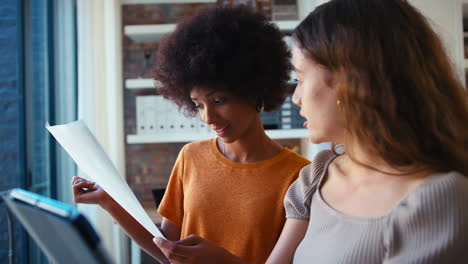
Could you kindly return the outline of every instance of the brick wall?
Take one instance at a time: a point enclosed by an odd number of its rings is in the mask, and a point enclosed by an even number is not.
[[[22,46],[19,37],[20,8],[16,0],[4,0],[0,2],[0,105],[0,191],[16,187],[21,187],[23,184],[24,175],[22,170],[24,162],[23,151],[23,136],[21,132],[22,120],[22,110],[23,104],[22,100],[21,73],[17,63],[21,60],[17,48]],[[7,223],[5,211],[5,205],[0,205],[0,263],[8,263],[8,242]],[[25,236],[19,225],[12,215],[14,224],[15,250],[15,263],[24,263],[27,257],[22,253],[25,248]]]

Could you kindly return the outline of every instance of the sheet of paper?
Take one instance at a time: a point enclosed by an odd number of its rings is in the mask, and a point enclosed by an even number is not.
[[[79,120],[67,124],[61,125],[51,126],[47,123],[46,127],[49,131],[72,158],[83,172],[99,185],[133,217],[154,236],[163,237],[162,233],[158,229],[141,205],[126,182],[115,167],[110,159],[97,140],[83,121]]]

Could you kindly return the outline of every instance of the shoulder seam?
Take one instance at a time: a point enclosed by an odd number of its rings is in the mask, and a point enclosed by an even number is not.
[[[313,158],[311,169],[312,176],[313,178],[309,188],[306,190],[305,195],[305,199],[309,199],[313,193],[315,193],[317,186],[323,177],[329,164],[333,159],[337,157],[335,153],[330,150],[324,150],[320,152]]]

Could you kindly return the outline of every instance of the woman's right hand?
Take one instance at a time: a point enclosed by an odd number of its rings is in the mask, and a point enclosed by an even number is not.
[[[94,182],[87,180],[77,176],[73,176],[71,184],[73,189],[73,199],[75,203],[96,204],[100,205],[101,207],[105,208],[115,201],[98,185]]]

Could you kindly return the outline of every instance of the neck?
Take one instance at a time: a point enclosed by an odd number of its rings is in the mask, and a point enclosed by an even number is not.
[[[407,168],[400,168],[392,166],[378,156],[367,153],[359,149],[355,149],[350,153],[346,153],[341,156],[340,166],[342,169],[343,173],[348,175],[352,181],[365,183],[391,181],[405,181],[413,179],[419,179],[424,178],[432,172],[426,171],[420,171],[408,173],[409,169]]]
[[[220,138],[218,138],[218,148],[225,157],[233,161],[241,163],[253,163],[268,159],[276,155],[282,151],[282,147],[267,136],[262,126],[261,122],[259,122],[259,127],[248,129],[249,132],[233,142],[226,143]]]

